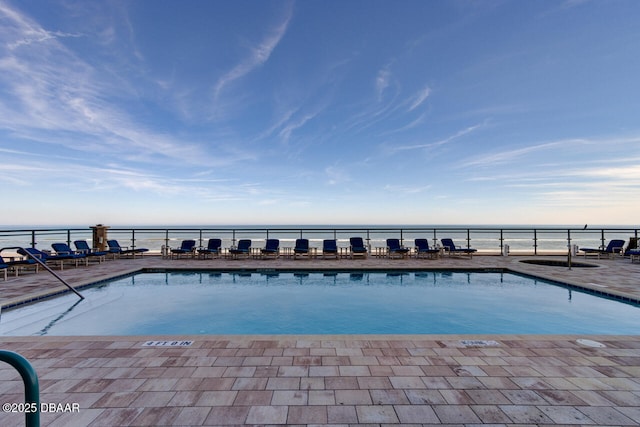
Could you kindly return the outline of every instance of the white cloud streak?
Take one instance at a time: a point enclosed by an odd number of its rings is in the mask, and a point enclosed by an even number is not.
[[[486,125],[484,123],[482,124],[474,125],[461,130],[450,136],[438,141],[430,143],[423,144],[409,145],[393,147],[388,147],[388,151],[392,153],[400,151],[416,150],[423,149],[429,149],[448,144],[481,128]]]
[[[412,111],[414,110],[424,103],[431,93],[431,89],[427,86],[421,90],[415,95],[413,100],[408,110],[408,111]]]
[[[293,8],[290,3],[281,22],[268,33],[266,37],[251,50],[250,55],[217,80],[214,89],[214,99],[216,102],[221,93],[228,85],[250,73],[267,62],[269,58],[286,33],[293,14]]]

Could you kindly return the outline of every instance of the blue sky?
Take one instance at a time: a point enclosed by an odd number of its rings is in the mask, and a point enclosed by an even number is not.
[[[412,0],[202,1],[188,0],[88,1],[0,1],[0,181],[3,197],[0,224],[151,224],[637,224],[640,195],[640,2],[633,0],[605,1],[444,1]]]

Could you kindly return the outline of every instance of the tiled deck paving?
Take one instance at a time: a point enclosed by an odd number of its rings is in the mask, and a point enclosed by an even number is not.
[[[195,341],[189,348],[143,347],[144,341],[169,337],[2,337],[0,347],[21,353],[32,362],[40,378],[41,401],[48,403],[79,403],[80,413],[42,413],[42,426],[199,425],[326,425],[432,425],[640,425],[640,336],[431,336],[200,336],[170,337]],[[602,268],[561,268],[519,264],[520,257],[477,256],[470,259],[411,260],[277,260],[261,261],[199,260],[169,261],[154,257],[132,260],[120,260],[58,272],[74,285],[146,267],[285,268],[509,268],[640,299],[640,264],[632,264],[627,260],[588,260]],[[3,303],[58,286],[49,274],[42,272],[0,282]],[[23,386],[15,369],[0,363],[0,393],[2,403],[23,401]],[[24,425],[24,415],[2,413],[0,419],[1,426]],[[606,344],[603,348],[588,347],[575,342],[582,337]],[[487,346],[462,340],[493,340],[497,343]]]

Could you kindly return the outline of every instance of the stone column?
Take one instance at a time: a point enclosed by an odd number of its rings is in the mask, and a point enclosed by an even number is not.
[[[90,227],[93,231],[93,242],[92,246],[95,250],[102,251],[106,250],[107,246],[107,230],[111,227],[100,224],[96,224],[98,225]]]

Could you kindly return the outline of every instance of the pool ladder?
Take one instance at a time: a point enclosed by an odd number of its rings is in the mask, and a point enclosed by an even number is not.
[[[0,253],[7,249],[15,250],[19,250],[23,253],[27,255],[27,257],[34,260],[41,266],[50,273],[61,282],[69,289],[77,295],[81,299],[85,298],[72,286],[68,283],[50,268],[41,260],[37,257],[27,251],[22,247],[5,247],[0,249]]]

